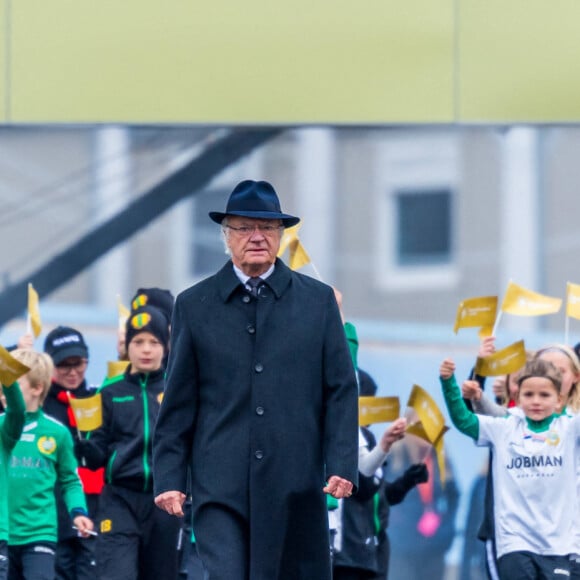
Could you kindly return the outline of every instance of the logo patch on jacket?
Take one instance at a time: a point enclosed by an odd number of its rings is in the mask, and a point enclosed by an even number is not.
[[[111,531],[112,529],[112,520],[108,519],[106,519],[101,521],[100,526],[100,532],[102,533],[106,533]]]
[[[50,436],[43,436],[38,439],[37,446],[38,449],[42,454],[49,455],[53,454],[56,450],[57,446],[56,442],[54,438]]]

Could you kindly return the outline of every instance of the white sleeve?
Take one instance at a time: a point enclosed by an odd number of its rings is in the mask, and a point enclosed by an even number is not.
[[[361,474],[367,477],[371,477],[383,464],[388,454],[381,449],[379,445],[377,445],[370,451],[366,447],[366,454],[361,454],[361,448],[359,448],[359,456],[358,469]]]

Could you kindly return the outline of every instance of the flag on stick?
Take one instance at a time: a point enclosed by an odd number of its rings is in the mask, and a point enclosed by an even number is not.
[[[431,413],[437,418],[435,428],[431,419],[427,418],[427,425],[431,425],[428,432],[422,419],[420,417],[418,422],[410,424],[405,431],[409,435],[414,435],[426,441],[432,445],[437,457],[437,464],[439,467],[439,476],[441,480],[441,484],[445,486],[445,446],[443,443],[443,436],[450,429],[444,423],[439,428],[439,414],[443,421],[443,416],[435,403],[429,394],[416,384],[410,397],[408,406],[414,409],[419,417],[419,412],[416,406],[412,406],[411,403],[413,398],[415,399],[413,403],[415,405],[418,403],[423,406],[427,400],[427,406],[431,408]],[[433,434],[439,431],[435,439],[432,439]],[[422,412],[424,417],[430,414]]]
[[[525,350],[524,341],[520,340],[486,357],[478,357],[475,366],[475,373],[482,376],[496,376],[513,373],[520,369],[526,362],[527,356]]]
[[[418,385],[414,385],[407,404],[411,409],[415,410],[429,441],[434,444],[445,430],[445,424],[444,417],[433,399],[428,392]]]
[[[384,397],[364,396],[359,398],[359,425],[368,425],[377,423],[392,422],[400,416],[400,403],[398,397]]]
[[[40,335],[42,328],[39,306],[39,298],[38,294],[30,282],[28,285],[28,314],[27,319],[28,332],[32,331],[36,339]]]
[[[566,316],[571,318],[580,319],[580,285],[568,282],[567,283],[567,290],[566,294],[567,298],[566,309]]]
[[[537,316],[555,313],[559,311],[562,303],[561,299],[547,296],[537,293],[522,287],[510,281],[501,308],[502,311],[515,315],[526,316]]]
[[[478,327],[491,330],[493,326],[496,316],[498,300],[498,296],[487,296],[483,297],[476,297],[463,300],[458,307],[454,329],[457,334],[459,328],[472,327]]]
[[[298,235],[298,231],[301,225],[302,224],[298,224],[290,228],[286,228],[282,237],[278,253],[278,257],[281,257],[288,248],[289,254],[289,266],[292,270],[296,270],[306,265],[311,262],[310,258],[304,247],[300,241]]]
[[[78,430],[84,432],[93,431],[102,425],[102,404],[101,393],[85,398],[74,398],[69,394],[69,403],[76,420]]]
[[[0,346],[0,383],[6,386],[10,386],[20,377],[25,374],[30,370],[28,366],[25,365],[13,357],[4,347]]]

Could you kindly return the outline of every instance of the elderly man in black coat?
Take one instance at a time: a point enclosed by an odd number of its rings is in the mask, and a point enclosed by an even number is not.
[[[290,270],[277,256],[284,228],[298,224],[299,218],[282,213],[276,192],[268,182],[246,180],[235,186],[224,213],[210,212],[211,219],[220,224],[231,259],[219,272],[178,295],[172,320],[172,346],[165,392],[155,432],[153,452],[156,505],[180,517],[190,469],[194,531],[198,550],[211,580],[326,580],[330,578],[329,545],[325,492],[337,498],[349,497],[356,485],[358,448],[356,379],[332,287]]]

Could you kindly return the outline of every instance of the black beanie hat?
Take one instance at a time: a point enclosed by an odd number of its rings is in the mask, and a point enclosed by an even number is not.
[[[166,317],[169,325],[170,324],[173,310],[174,300],[174,295],[168,290],[154,287],[152,288],[139,288],[134,296],[131,300],[131,311],[135,311],[145,306],[152,306],[160,310]]]
[[[169,340],[169,324],[165,315],[161,310],[152,306],[145,306],[133,311],[132,311],[126,323],[126,329],[125,342],[127,350],[132,339],[138,334],[142,332],[149,332],[159,340],[163,346],[166,354],[168,352]]]

